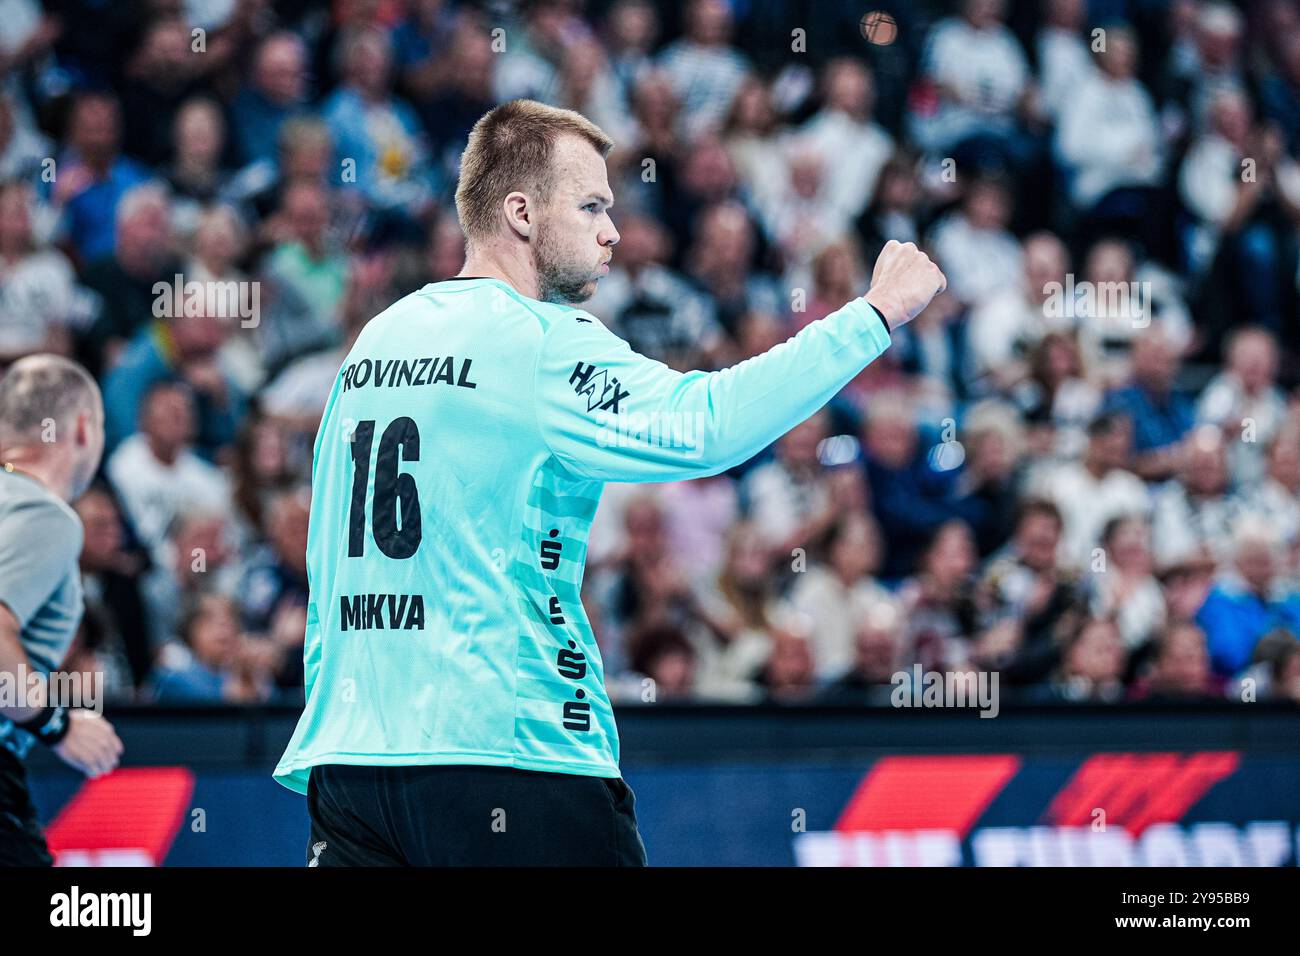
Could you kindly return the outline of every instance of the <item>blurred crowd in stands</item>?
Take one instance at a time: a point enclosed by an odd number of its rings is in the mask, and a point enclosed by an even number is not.
[[[826,408],[747,464],[713,478],[659,486],[609,486],[593,529],[584,595],[615,700],[887,701],[899,672],[996,670],[1004,691],[1035,700],[1300,699],[1300,2],[1176,0],[879,0],[874,17],[847,0],[541,0],[524,4],[435,0],[0,0],[0,366],[30,352],[59,351],[85,362],[104,387],[109,445],[99,481],[81,500],[87,615],[68,668],[104,672],[110,699],[172,703],[300,700],[311,455],[317,421],[343,357],[362,325],[399,296],[461,270],[464,250],[452,203],[459,157],[473,122],[496,103],[522,96],[581,111],[617,141],[609,162],[620,239],[611,272],[587,307],[641,352],[681,370],[721,368],[762,352],[867,290],[875,254],[889,238],[920,243],[945,269],[949,288]],[[238,289],[243,312],[159,289],[192,282]]]

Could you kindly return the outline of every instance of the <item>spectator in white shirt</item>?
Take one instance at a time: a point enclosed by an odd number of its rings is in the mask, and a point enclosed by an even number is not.
[[[1124,515],[1108,521],[1100,539],[1106,561],[1091,563],[1086,580],[1089,591],[1090,612],[1095,616],[1114,618],[1127,650],[1132,651],[1146,644],[1159,633],[1166,623],[1166,607],[1162,589],[1153,572],[1153,562],[1150,544],[1150,529],[1146,518],[1138,515]]]
[[[1135,342],[1154,324],[1162,329],[1166,342],[1176,356],[1184,356],[1193,344],[1194,331],[1190,315],[1172,280],[1149,260],[1139,263],[1132,246],[1125,239],[1101,239],[1088,251],[1083,270],[1083,281],[1074,285],[1075,300],[1069,304],[1078,319],[1079,340],[1088,364],[1099,382],[1109,385],[1120,385],[1128,379],[1132,370],[1131,357]]]
[[[33,233],[34,197],[30,186],[22,182],[10,182],[0,187],[0,368],[26,355],[41,352],[68,354],[71,346],[69,325],[89,313],[87,296],[77,283],[71,265],[63,254],[53,248],[42,248],[36,243]]]
[[[1137,37],[1127,28],[1112,27],[1107,30],[1105,50],[1098,57],[1099,68],[1072,89],[1068,107],[1061,111],[1057,135],[1057,152],[1070,173],[1070,198],[1079,211],[1088,212],[1115,190],[1126,187],[1153,187],[1158,185],[1162,169],[1160,129],[1150,96],[1136,77]]]
[[[1188,438],[1182,467],[1175,479],[1162,484],[1153,496],[1153,529],[1157,563],[1161,567],[1179,562],[1205,549],[1222,565],[1232,560],[1232,539],[1240,512],[1240,502],[1228,495],[1229,479],[1226,444],[1221,431],[1213,426],[1200,426]]]
[[[1251,488],[1263,478],[1266,466],[1266,450],[1285,422],[1287,413],[1285,397],[1276,384],[1278,365],[1277,343],[1272,334],[1263,328],[1254,327],[1236,330],[1227,341],[1227,367],[1216,374],[1205,387],[1197,403],[1196,416],[1198,422],[1212,424],[1222,429],[1230,447],[1229,464],[1234,485],[1240,488]]]
[[[1279,431],[1268,450],[1267,470],[1261,482],[1248,493],[1241,494],[1240,505],[1242,511],[1252,514],[1277,533],[1280,539],[1293,549],[1300,545],[1300,435],[1293,429],[1284,429]]]
[[[227,515],[231,514],[231,493],[227,477],[219,468],[203,460],[189,448],[196,432],[196,416],[191,392],[182,382],[164,381],[151,387],[141,405],[139,431],[122,442],[107,461],[107,475],[122,504],[126,516],[158,566],[169,566],[166,544],[176,518],[189,512],[202,511]]]
[[[989,377],[990,386],[1000,391],[1013,386],[1029,374],[1028,360],[1035,347],[1049,332],[1072,329],[1075,323],[1072,310],[1050,308],[1053,291],[1063,288],[1070,266],[1069,253],[1062,241],[1051,233],[1043,232],[1029,236],[1024,243],[1024,282],[998,291],[970,312],[968,337],[974,356],[977,374]]]
[[[1038,33],[1036,42],[1042,101],[1045,112],[1054,119],[1058,119],[1066,107],[1077,109],[1076,94],[1094,71],[1091,54],[1082,36],[1086,7],[1084,0],[1043,0],[1042,6],[1044,22]]]
[[[890,594],[872,575],[878,569],[881,557],[880,532],[873,519],[863,513],[853,512],[832,525],[826,541],[826,562],[814,564],[797,576],[788,600],[794,610],[807,616],[810,624],[809,641],[817,677],[823,680],[838,678],[851,667],[854,657],[855,633],[873,605],[892,601]]]
[[[1040,469],[1029,481],[1029,493],[1052,501],[1060,511],[1064,526],[1062,538],[1063,557],[1074,567],[1087,568],[1091,566],[1101,533],[1107,522],[1118,516],[1130,514],[1144,516],[1150,512],[1150,501],[1146,483],[1124,467],[1129,457],[1132,441],[1132,423],[1121,414],[1103,414],[1094,419],[1089,428],[1088,446],[1082,460]]]
[[[916,140],[930,152],[951,154],[960,143],[971,138],[1009,138],[1015,135],[1018,111],[1032,98],[1032,79],[1025,55],[1015,35],[1004,25],[1005,0],[963,0],[960,16],[943,19],[933,28],[922,56],[922,73],[933,85],[938,97],[938,110],[932,117],[920,117],[914,132]]]
[[[1012,210],[1010,192],[1002,181],[992,178],[980,178],[969,184],[959,210],[946,216],[934,229],[930,242],[936,259],[948,279],[948,292],[965,305],[974,306],[1004,289],[1019,287],[1023,281],[1023,258],[1020,244],[1007,229]]]
[[[738,178],[755,206],[770,204],[786,185],[789,179],[786,134],[778,133],[779,119],[772,101],[770,86],[761,78],[751,73],[745,79],[735,98],[721,130],[720,138],[732,162]]]
[[[799,140],[816,148],[822,155],[833,159],[826,171],[825,189],[829,202],[843,216],[855,218],[863,211],[872,197],[880,170],[894,151],[893,139],[872,119],[875,94],[872,75],[860,60],[841,57],[830,62],[823,70],[824,106],[802,126],[796,135]]]

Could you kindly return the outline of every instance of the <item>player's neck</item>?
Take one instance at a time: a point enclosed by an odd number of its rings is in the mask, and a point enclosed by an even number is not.
[[[505,256],[497,256],[487,252],[477,252],[467,257],[458,277],[478,277],[493,278],[505,282],[522,295],[532,298],[538,298],[539,287],[535,268],[531,262],[519,262]]]

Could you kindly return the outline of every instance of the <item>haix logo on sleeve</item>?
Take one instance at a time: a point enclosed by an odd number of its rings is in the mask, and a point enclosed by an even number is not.
[[[629,397],[629,391],[621,387],[618,378],[610,377],[606,369],[598,369],[594,365],[578,362],[569,378],[570,383],[574,385],[574,392],[587,398],[587,412],[599,410],[618,413],[621,400]]]

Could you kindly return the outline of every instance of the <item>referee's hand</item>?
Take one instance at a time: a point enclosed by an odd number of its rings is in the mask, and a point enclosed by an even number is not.
[[[891,239],[883,248],[875,264],[869,292],[863,297],[884,317],[891,331],[905,324],[922,312],[936,295],[946,289],[946,278],[938,267],[912,243],[901,243]]]
[[[99,714],[86,710],[71,710],[69,714],[70,726],[67,734],[62,741],[53,748],[56,754],[68,764],[92,778],[98,777],[115,769],[123,751],[123,746],[111,724]]]

